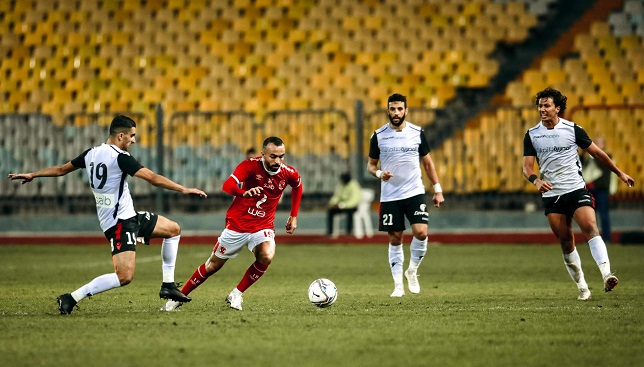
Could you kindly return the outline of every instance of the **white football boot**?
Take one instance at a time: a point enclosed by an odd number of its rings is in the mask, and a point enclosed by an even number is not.
[[[591,295],[591,292],[586,288],[583,288],[579,289],[579,295],[577,299],[583,301],[585,301],[589,299]]]
[[[241,291],[240,293],[235,287],[226,298],[226,302],[230,305],[231,308],[236,309],[242,311],[242,307],[243,299]]]
[[[405,276],[408,282],[408,287],[409,291],[413,294],[418,294],[420,291],[420,286],[418,280],[417,273],[416,271],[412,271],[408,268],[404,273]]]
[[[405,293],[403,284],[396,284],[394,289],[390,296],[391,297],[403,297]]]
[[[183,305],[183,303],[181,302],[176,301],[172,300],[168,300],[165,305],[162,306],[160,310],[161,311],[173,311]]]

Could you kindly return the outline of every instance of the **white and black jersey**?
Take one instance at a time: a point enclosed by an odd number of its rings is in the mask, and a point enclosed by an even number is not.
[[[418,195],[425,194],[425,188],[423,183],[419,159],[431,152],[428,143],[422,129],[418,126],[406,121],[405,126],[401,131],[396,131],[386,124],[374,132],[370,141],[369,158],[380,160],[380,170],[385,171],[390,171],[394,176],[387,181],[381,181],[381,202],[385,202],[405,199]]]
[[[546,128],[541,122],[526,132],[524,139],[524,156],[535,156],[539,165],[541,179],[552,183],[553,189],[543,193],[543,197],[550,197],[559,196],[586,187],[582,175],[582,167],[577,148],[587,149],[593,142],[581,127],[570,121],[559,118],[559,122],[551,129]]]
[[[128,219],[136,215],[126,179],[127,174],[133,176],[143,166],[126,151],[121,150],[113,145],[104,144],[87,150],[71,161],[73,166],[86,169],[87,176],[95,198],[97,212],[101,228],[104,232],[115,225],[118,219]]]

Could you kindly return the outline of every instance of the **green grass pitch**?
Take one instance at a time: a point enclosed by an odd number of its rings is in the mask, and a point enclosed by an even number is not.
[[[83,300],[70,316],[59,316],[55,300],[58,294],[70,292],[98,275],[113,271],[108,246],[0,246],[0,353],[3,366],[428,366],[635,366],[644,364],[644,246],[609,246],[609,255],[621,283],[612,293],[604,293],[600,274],[585,243],[578,247],[593,297],[587,302],[576,301],[577,291],[565,270],[559,246],[499,245],[453,245],[431,246],[419,272],[422,293],[397,299],[388,297],[393,287],[388,265],[386,244],[350,246],[278,245],[277,254],[266,275],[244,294],[244,311],[230,310],[224,300],[253,259],[247,250],[191,294],[193,301],[172,314],[158,311],[163,302],[157,297],[161,279],[160,245],[156,244],[138,250],[136,275],[132,284]],[[331,308],[319,309],[308,303],[307,286],[319,276],[333,280],[339,289],[339,299]],[[180,246],[175,280],[182,282],[208,257],[212,246]]]

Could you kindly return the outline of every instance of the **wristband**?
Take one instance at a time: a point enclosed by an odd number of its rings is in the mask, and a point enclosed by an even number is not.
[[[379,179],[381,179],[382,175],[382,171],[381,170],[377,170],[375,173],[375,176]]]
[[[433,185],[434,194],[435,193],[442,193],[442,188],[440,184],[441,183],[437,183]]]
[[[536,179],[537,179],[537,175],[535,174],[533,174],[529,176],[528,179],[533,185]]]

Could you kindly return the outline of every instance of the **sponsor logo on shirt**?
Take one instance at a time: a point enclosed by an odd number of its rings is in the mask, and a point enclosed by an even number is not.
[[[106,208],[114,208],[116,204],[115,198],[114,194],[102,194],[94,192],[93,193],[95,197],[96,205],[97,207]]]
[[[259,209],[262,209],[261,206],[263,203],[267,201],[267,197],[265,194],[262,199],[258,200],[258,201],[255,206]]]
[[[545,134],[543,135],[535,136],[534,139],[545,138],[557,138],[560,136],[556,134],[552,135],[549,135]]]
[[[568,150],[572,149],[572,146],[564,147],[552,146],[554,147],[547,147],[539,148],[536,150],[540,153],[560,152],[568,151]]]
[[[254,216],[262,218],[266,216],[266,211],[262,210],[261,205],[267,201],[267,197],[265,194],[255,205],[256,208],[249,207],[247,212],[253,216]]]
[[[390,147],[382,148],[381,151],[384,152],[403,152],[418,151],[418,146],[414,146],[416,147]]]

